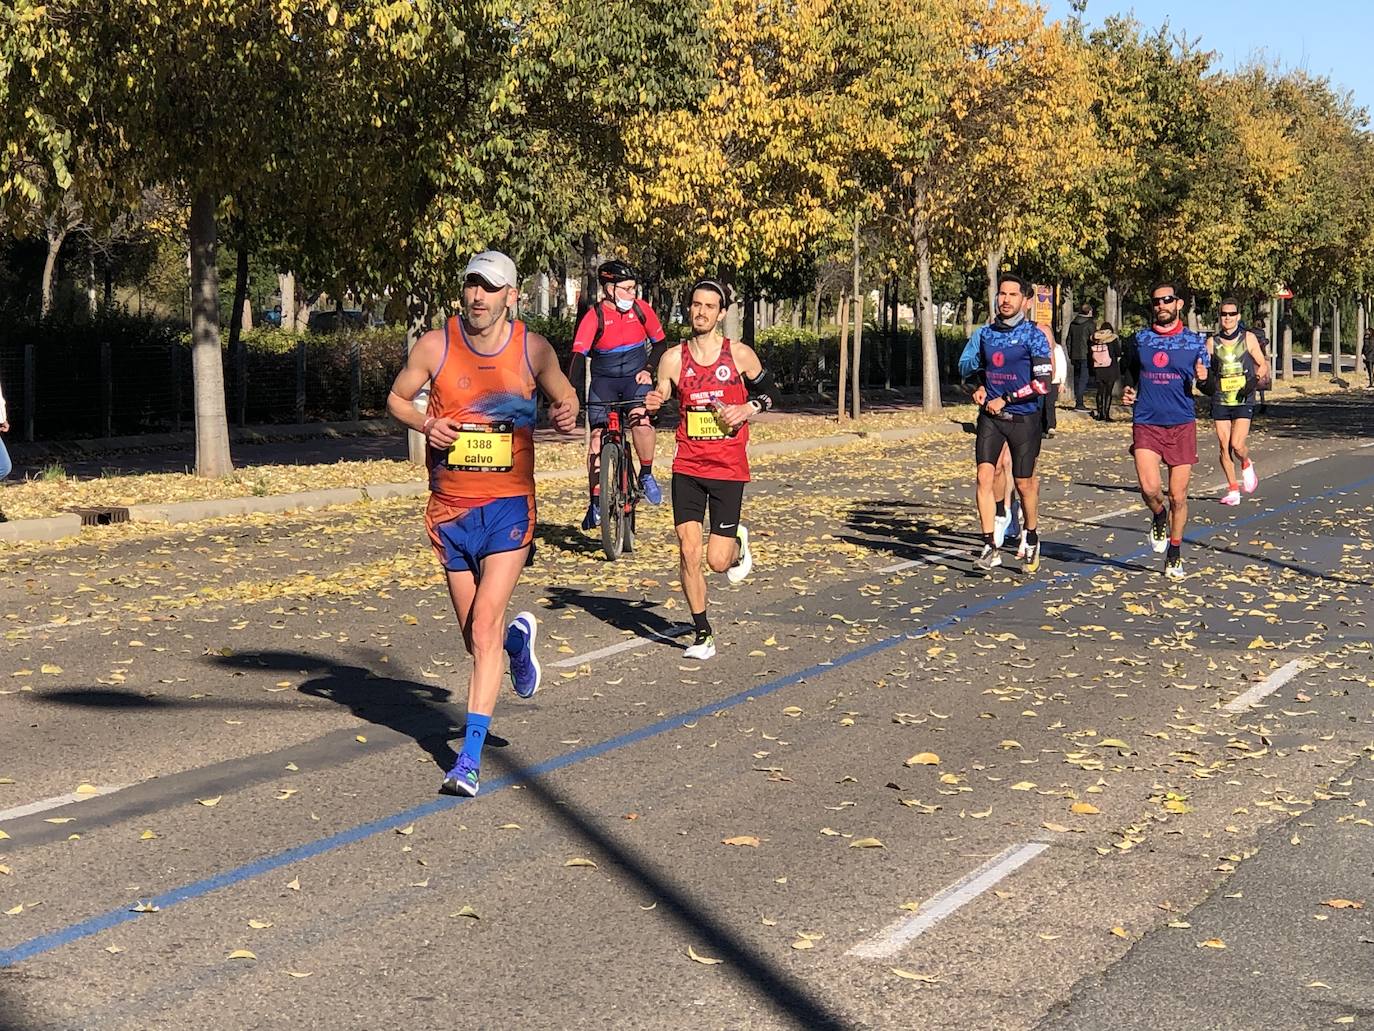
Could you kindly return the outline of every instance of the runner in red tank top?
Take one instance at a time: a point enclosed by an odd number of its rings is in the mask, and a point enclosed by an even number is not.
[[[387,408],[396,420],[427,437],[431,495],[425,518],[430,539],[444,569],[466,649],[473,658],[462,750],[439,790],[471,796],[478,792],[481,754],[508,656],[513,685],[522,698],[535,694],[541,673],[533,650],[538,624],[532,613],[520,612],[508,626],[504,617],[522,569],[533,558],[534,511],[533,435],[539,389],[553,400],[548,411],[555,427],[566,434],[574,430],[579,404],[548,340],[506,317],[517,296],[518,279],[513,261],[503,253],[487,251],[472,257],[464,274],[462,315],[420,337],[392,388]],[[427,383],[432,386],[426,412],[418,412],[412,400]]]
[[[711,280],[702,280],[692,289],[690,315],[693,337],[664,354],[657,371],[657,386],[645,399],[649,412],[657,412],[675,389],[680,403],[672,481],[672,504],[680,554],[680,580],[694,620],[695,640],[684,652],[687,658],[708,659],[716,654],[712,631],[706,615],[707,591],[702,566],[702,521],[710,507],[710,534],[705,551],[706,562],[714,572],[725,572],[731,583],[740,583],[753,568],[747,528],[740,521],[744,485],[750,479],[747,455],[748,419],[773,406],[773,385],[752,347],[725,339],[720,328],[729,304],[726,288]]]

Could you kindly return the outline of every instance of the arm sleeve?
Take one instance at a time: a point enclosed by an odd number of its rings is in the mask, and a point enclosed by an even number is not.
[[[981,327],[978,327],[970,336],[959,358],[959,372],[962,379],[967,380],[981,379],[982,366],[981,343]]]
[[[663,356],[672,345],[663,340],[659,340],[653,344],[648,353],[648,361],[646,367],[648,371],[656,377],[658,368]]]
[[[572,348],[574,354],[585,356],[590,353],[593,341],[596,334],[596,315],[594,310],[589,307],[578,322],[573,341]]]
[[[586,353],[574,351],[570,361],[568,377],[578,397],[582,398],[585,394],[586,373],[588,361]]]
[[[743,381],[748,393],[749,400],[758,403],[761,411],[767,411],[774,408],[778,399],[776,385],[770,371],[766,368],[761,368],[760,374],[756,377],[752,378],[742,375]]]

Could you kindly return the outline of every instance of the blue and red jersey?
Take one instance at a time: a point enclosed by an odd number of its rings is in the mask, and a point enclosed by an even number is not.
[[[989,398],[1015,394],[1031,385],[1034,380],[1048,378],[1051,364],[1050,342],[1039,325],[1026,318],[1013,327],[1004,328],[994,323],[981,327],[977,334],[984,380]],[[1032,392],[1022,399],[1008,402],[1003,410],[1011,415],[1028,415],[1038,411],[1041,403],[1039,395]]]
[[[658,316],[646,301],[638,300],[636,304],[643,317],[643,322],[635,311],[621,312],[610,302],[604,301],[586,311],[578,323],[573,342],[573,353],[589,356],[592,376],[612,378],[634,376],[646,368],[652,346],[664,340],[665,334]],[[602,328],[598,338],[598,309]]]
[[[1201,361],[1204,368],[1210,369],[1211,363],[1204,336],[1177,325],[1172,332],[1165,333],[1149,328],[1140,330],[1135,336],[1134,345],[1123,355],[1122,366],[1128,383],[1134,381],[1137,394],[1132,421],[1138,425],[1171,426],[1194,422],[1196,417],[1192,393],[1196,362]]]

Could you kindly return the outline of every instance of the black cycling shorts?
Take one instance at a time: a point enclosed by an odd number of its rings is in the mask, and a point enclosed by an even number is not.
[[[980,411],[976,425],[975,454],[977,464],[997,464],[1004,444],[1010,447],[1013,478],[1023,479],[1033,476],[1041,445],[1041,422],[1039,414],[1011,419],[999,419]]]
[[[674,524],[700,522],[705,518],[709,500],[710,516],[710,534],[719,536],[736,537],[742,509],[743,494],[746,482],[700,478],[675,472],[672,477],[671,492]]]
[[[620,377],[609,377],[595,376],[591,378],[587,402],[588,424],[593,428],[605,428],[608,424],[608,402],[637,400],[645,397],[653,388],[652,384],[637,383],[635,375]],[[629,425],[625,418],[626,410],[621,409],[621,426]]]

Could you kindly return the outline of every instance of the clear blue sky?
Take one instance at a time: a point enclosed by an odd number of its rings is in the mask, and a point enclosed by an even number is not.
[[[1358,104],[1374,112],[1374,4],[1367,0],[1307,0],[1303,2],[1280,2],[1276,0],[1190,0],[1089,0],[1084,19],[1093,26],[1112,14],[1131,14],[1146,27],[1155,28],[1166,22],[1218,55],[1214,67],[1227,71],[1257,56],[1284,69],[1301,68],[1353,93]],[[1043,0],[1050,20],[1061,20],[1071,15],[1069,0]]]

